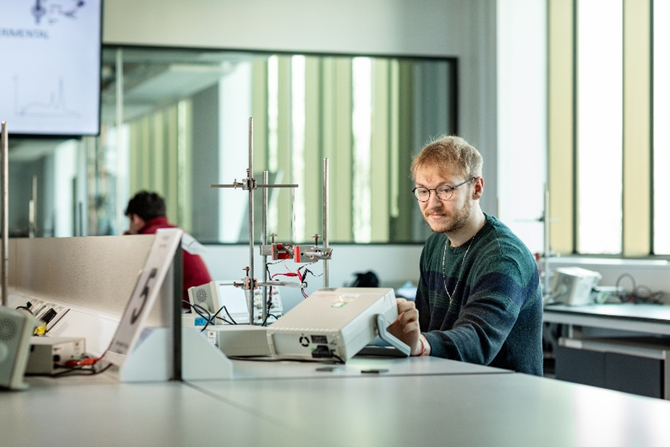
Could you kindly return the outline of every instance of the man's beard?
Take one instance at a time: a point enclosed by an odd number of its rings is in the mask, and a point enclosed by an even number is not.
[[[436,222],[429,219],[428,215],[424,214],[424,218],[429,225],[432,231],[438,233],[443,233],[452,234],[457,232],[464,228],[468,223],[471,217],[472,204],[472,200],[468,198],[460,209],[453,211],[445,217],[448,221],[444,222]]]

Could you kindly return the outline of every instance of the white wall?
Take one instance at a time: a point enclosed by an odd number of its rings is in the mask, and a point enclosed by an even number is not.
[[[116,0],[104,2],[103,44],[283,51],[296,52],[458,57],[459,63],[459,112],[460,134],[481,151],[486,159],[485,176],[490,185],[496,185],[496,74],[495,18],[496,2],[492,0],[376,0],[327,2],[323,0],[251,0],[243,2],[232,0],[196,0],[167,2],[163,0]],[[495,191],[491,189],[482,201],[483,208],[496,213]]]
[[[487,24],[476,22],[481,9],[490,9],[496,2],[476,0],[423,0],[419,2],[409,2],[405,0],[341,0],[335,3],[322,0],[249,0],[244,2],[233,0],[194,0],[186,2],[157,0],[115,0],[105,2],[103,37],[104,43],[266,50],[400,55],[432,55],[437,56],[463,54],[465,49],[472,47],[471,38],[481,33],[482,29],[470,30]]]

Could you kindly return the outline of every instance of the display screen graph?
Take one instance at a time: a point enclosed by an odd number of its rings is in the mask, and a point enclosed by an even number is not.
[[[6,122],[9,134],[52,136],[73,136],[98,135],[100,128],[100,72],[102,0],[34,0],[30,1],[0,0],[0,56],[3,61],[0,71],[0,120]]]

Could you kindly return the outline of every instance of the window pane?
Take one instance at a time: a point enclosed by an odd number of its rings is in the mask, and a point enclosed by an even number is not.
[[[292,98],[291,102],[292,152],[291,158],[292,166],[292,182],[304,187],[291,190],[294,195],[293,200],[294,216],[301,216],[301,218],[293,220],[293,229],[292,240],[307,240],[305,237],[305,222],[302,216],[306,214],[305,203],[305,146],[304,142],[305,138],[305,56],[292,56],[291,79],[291,90]]]
[[[371,75],[372,71],[371,58],[353,58],[352,70],[353,100],[352,122],[354,161],[353,172],[354,186],[353,190],[354,218],[354,241],[361,243],[370,242],[372,229],[371,224],[371,187],[370,183],[371,173],[371,147],[372,89]]]
[[[654,195],[653,199],[654,209],[654,254],[670,254],[670,234],[668,230],[670,223],[670,206],[668,206],[668,191],[670,191],[670,178],[667,174],[670,169],[670,129],[667,124],[670,120],[670,84],[666,81],[670,75],[670,62],[667,56],[670,39],[670,28],[666,25],[670,19],[670,0],[655,0],[653,6],[654,10],[653,39],[654,56],[653,71],[653,136]]]
[[[581,253],[604,254],[619,254],[622,249],[622,25],[622,0],[579,0],[577,15],[578,48],[577,53],[577,117],[577,173],[578,233],[577,251]]]

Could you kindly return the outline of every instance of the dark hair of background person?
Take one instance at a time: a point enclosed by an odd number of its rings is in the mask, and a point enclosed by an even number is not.
[[[370,271],[363,273],[355,273],[356,278],[349,287],[379,287],[379,281],[378,277],[376,273],[372,271]]]
[[[134,214],[138,216],[146,222],[156,217],[161,217],[166,215],[166,207],[164,199],[161,196],[154,192],[140,191],[129,201],[125,214],[127,216]]]

